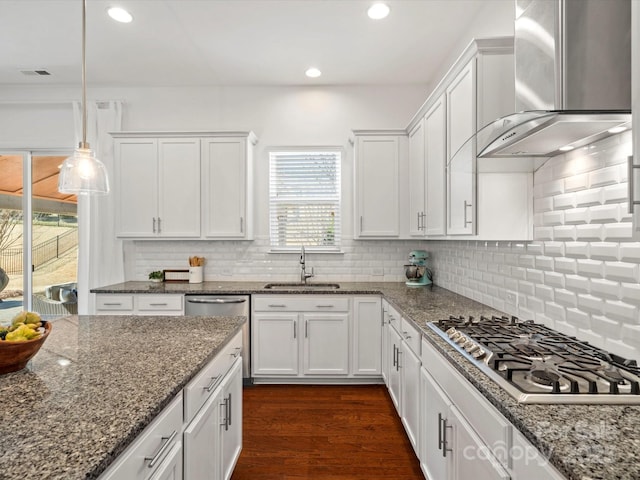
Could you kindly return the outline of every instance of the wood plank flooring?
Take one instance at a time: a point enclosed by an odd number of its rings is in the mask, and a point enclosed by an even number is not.
[[[325,480],[424,480],[419,463],[384,385],[340,386],[256,385],[244,388],[243,407],[243,449],[231,480],[300,480],[304,479]]]

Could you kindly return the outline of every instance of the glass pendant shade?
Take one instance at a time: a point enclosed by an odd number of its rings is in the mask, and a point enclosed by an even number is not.
[[[109,185],[107,171],[103,163],[95,157],[92,150],[88,148],[77,147],[73,155],[69,157],[63,162],[59,175],[58,188],[59,192],[80,195],[106,195],[109,191]]]

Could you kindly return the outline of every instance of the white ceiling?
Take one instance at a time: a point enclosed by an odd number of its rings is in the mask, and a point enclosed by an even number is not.
[[[365,15],[371,0],[87,0],[87,79],[89,85],[306,85],[374,85],[431,84],[442,75],[442,70],[472,37],[512,34],[513,0],[388,0],[392,13],[384,20],[372,21]],[[80,83],[81,31],[82,0],[0,0],[0,85],[59,85]],[[133,13],[134,21],[129,24],[117,24],[106,15],[106,8],[114,5],[121,6]],[[323,77],[308,80],[303,73],[311,64],[321,69]],[[46,69],[52,76],[25,76],[20,70]]]

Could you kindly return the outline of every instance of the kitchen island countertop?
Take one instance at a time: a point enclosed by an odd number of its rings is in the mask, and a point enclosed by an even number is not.
[[[52,331],[38,353],[24,370],[0,376],[0,479],[5,480],[68,480],[95,479],[162,410],[181,390],[230,340],[246,321],[245,317],[182,317],[72,316],[54,320]]]
[[[422,330],[423,337],[430,343],[498,409],[556,468],[570,480],[639,480],[640,473],[640,406],[628,405],[553,405],[520,404],[482,372],[428,327],[427,324],[452,315],[458,316],[503,315],[500,311],[445,289],[437,287],[410,288],[399,282],[341,282],[338,290],[307,291],[303,290],[281,291],[264,289],[265,282],[205,282],[201,284],[171,283],[156,285],[141,281],[123,283],[92,290],[101,293],[196,293],[241,294],[380,294]]]

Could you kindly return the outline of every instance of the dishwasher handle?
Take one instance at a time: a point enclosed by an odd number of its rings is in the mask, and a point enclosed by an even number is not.
[[[189,303],[206,304],[237,304],[246,302],[246,298],[242,298],[230,299],[221,298],[191,297],[187,296],[185,300]]]

